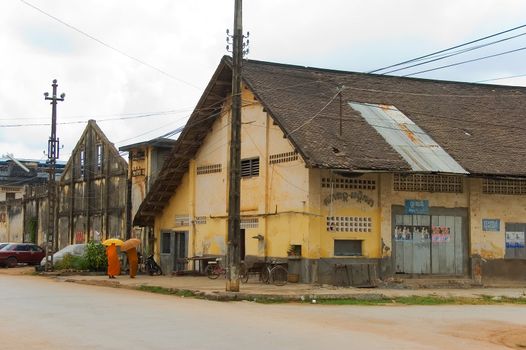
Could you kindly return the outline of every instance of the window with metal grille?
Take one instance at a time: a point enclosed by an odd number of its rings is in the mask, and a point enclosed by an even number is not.
[[[84,178],[85,162],[85,151],[83,150],[82,149],[79,153],[79,178]]]
[[[288,152],[270,155],[269,162],[269,164],[274,164],[288,162],[298,160],[298,153],[294,151],[292,152]]]
[[[516,195],[522,195],[526,194],[526,180],[500,179],[483,179],[483,193],[488,194],[493,194]]]
[[[434,192],[457,193],[463,193],[463,178],[459,176],[438,175],[430,174],[414,174],[404,175],[396,173],[394,176],[394,181],[393,186],[395,191],[422,192]]]
[[[259,224],[259,219],[257,218],[242,218],[240,221],[240,228],[243,229],[254,228],[258,228]]]
[[[222,164],[214,164],[210,165],[207,165],[197,166],[196,172],[197,170],[197,175],[209,174],[214,173],[220,173],[222,170]]]
[[[334,256],[362,256],[362,240],[334,240]]]
[[[161,253],[166,254],[170,254],[171,252],[171,233],[169,232],[165,232],[163,233],[162,234],[161,249]]]
[[[178,226],[188,226],[190,222],[190,219],[188,215],[176,215],[175,218],[175,225]]]
[[[206,224],[206,216],[196,216],[194,219],[194,223],[197,224]]]
[[[253,158],[241,160],[241,177],[252,177],[259,176],[259,157],[255,158]]]
[[[97,144],[96,147],[96,166],[97,172],[101,173],[103,169],[103,145],[101,144]]]
[[[351,189],[372,190],[376,190],[376,181],[374,180],[359,179],[341,178],[322,178],[322,183],[321,181],[322,188],[344,189]]]
[[[341,216],[330,216],[326,218],[326,225],[327,231],[336,232],[372,232],[372,217],[363,217]]]

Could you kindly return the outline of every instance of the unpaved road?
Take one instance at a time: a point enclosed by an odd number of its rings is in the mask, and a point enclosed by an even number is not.
[[[322,349],[326,348],[357,349],[526,349],[526,306],[384,306],[328,306],[304,304],[281,304],[265,305],[246,302],[225,303],[158,295],[128,290],[72,284],[37,277],[0,275],[0,343],[2,349],[242,349]]]

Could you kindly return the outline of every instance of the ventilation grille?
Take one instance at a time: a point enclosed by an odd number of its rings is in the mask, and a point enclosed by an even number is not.
[[[257,218],[242,218],[240,221],[240,228],[243,229],[254,228],[258,228],[259,226],[259,219]]]
[[[515,180],[493,179],[483,179],[483,193],[488,194],[493,194],[516,195],[522,195],[526,194],[526,180]]]
[[[189,216],[187,215],[176,215],[175,218],[175,226],[189,226],[190,222]]]
[[[338,189],[351,189],[372,190],[376,190],[376,181],[374,180],[357,179],[337,178],[322,178],[322,188],[331,188]]]
[[[450,176],[426,174],[414,174],[408,175],[394,174],[394,190],[397,191],[422,192],[434,192],[457,193],[463,193],[463,181],[462,177],[456,176]]]
[[[270,155],[270,158],[269,163],[272,164],[282,163],[295,161],[298,160],[298,153],[294,151],[292,152],[288,152]]]
[[[336,232],[371,232],[372,228],[372,217],[360,217],[338,216],[332,216],[326,218],[327,227],[327,231]]]
[[[209,174],[214,173],[220,173],[222,170],[222,164],[211,164],[213,165],[208,165],[198,166],[197,169],[197,175]]]

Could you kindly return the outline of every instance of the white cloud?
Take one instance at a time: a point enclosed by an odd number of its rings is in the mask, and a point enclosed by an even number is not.
[[[1,71],[0,88],[0,125],[50,122],[50,107],[41,94],[51,89],[51,80],[58,79],[60,92],[66,92],[66,101],[59,104],[59,122],[95,119],[111,141],[121,145],[156,137],[180,125],[196,103],[222,56],[226,54],[225,29],[232,27],[234,0],[157,0],[153,2],[123,0],[101,1],[58,0],[27,0],[36,6],[104,42],[162,70],[179,79],[174,79],[124,56],[51,19],[20,1],[0,1],[0,32]],[[519,0],[466,0],[462,1],[372,0],[367,1],[327,0],[322,2],[311,0],[251,0],[244,2],[244,28],[251,32],[249,58],[345,70],[364,71],[400,61],[522,24],[526,3]],[[524,53],[423,75],[429,77],[472,81],[524,73]],[[36,127],[0,128],[0,153],[13,152],[17,157],[40,158],[46,148],[50,126]],[[58,134],[64,147],[61,159],[66,160],[86,124],[59,124]],[[112,116],[118,118],[124,114],[176,110],[177,113],[153,117],[111,121],[101,121]],[[519,39],[490,52],[524,46],[524,39]],[[517,78],[498,82],[525,85],[525,79]],[[179,80],[187,81],[200,88],[191,87]],[[471,57],[484,54],[482,50]]]

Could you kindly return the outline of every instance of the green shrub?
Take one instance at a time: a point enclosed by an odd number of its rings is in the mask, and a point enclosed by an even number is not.
[[[104,271],[107,267],[107,258],[105,248],[100,242],[91,241],[87,245],[86,250],[83,257],[85,260],[87,269],[91,271]]]
[[[62,270],[86,270],[88,269],[88,265],[86,260],[84,256],[75,256],[70,254],[66,254],[63,259],[63,260],[55,264],[55,269]]]

